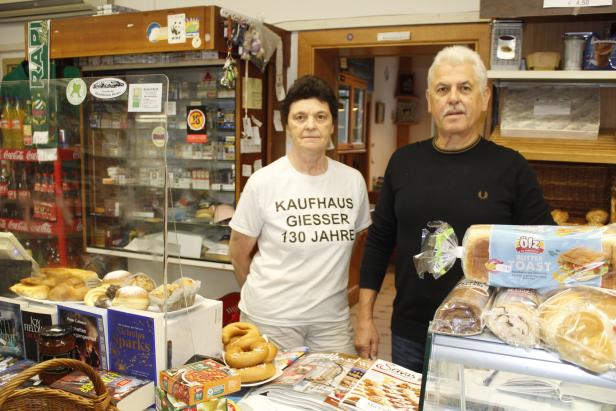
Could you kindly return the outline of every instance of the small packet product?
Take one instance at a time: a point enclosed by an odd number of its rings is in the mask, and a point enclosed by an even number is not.
[[[182,308],[182,302],[184,295],[182,287],[176,284],[166,284],[162,284],[149,293],[150,307],[149,305],[148,310],[153,311],[163,312],[165,308],[165,300],[166,302],[168,311],[174,311]]]
[[[561,358],[596,373],[603,373],[616,368],[616,291],[582,286],[578,286],[557,290],[539,306],[538,311],[541,339],[546,347],[557,352]]]
[[[461,256],[464,277],[498,287],[523,288],[549,290],[564,285],[580,284],[608,288],[616,288],[614,272],[616,265],[616,224],[601,227],[587,226],[523,226],[501,225],[473,225],[466,231],[461,247],[453,247],[456,242],[455,234],[447,235],[447,240],[429,242],[419,255],[414,257],[417,272],[429,272],[437,278],[453,266],[453,256]],[[438,236],[440,232],[446,233],[441,224],[434,235]]]
[[[490,308],[484,312],[484,321],[490,331],[506,343],[513,346],[527,348],[532,348],[538,345],[540,340],[538,314],[537,309],[541,301],[541,295],[534,290],[530,289],[510,288],[502,288],[497,290]]]
[[[435,313],[432,323],[432,331],[437,333],[464,336],[480,334],[484,329],[483,314],[490,301],[493,289],[489,286],[485,284],[463,278],[452,290],[443,301]]]
[[[421,252],[413,257],[414,263],[419,277],[423,279],[425,273],[430,273],[436,279],[448,272],[454,264],[457,258],[461,257],[462,247],[458,247],[458,240],[452,227],[444,221],[430,221],[425,229],[422,230],[422,239]]]

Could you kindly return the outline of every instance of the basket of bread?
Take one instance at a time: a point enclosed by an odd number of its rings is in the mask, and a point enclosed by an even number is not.
[[[165,310],[174,311],[194,305],[202,282],[187,277],[183,277],[171,283],[157,286],[156,282],[148,275],[144,273],[134,273],[124,270],[118,270],[107,273],[101,280],[95,271],[72,268],[44,268],[29,277],[23,278],[9,289],[21,297],[49,302],[78,302],[102,308],[119,307],[160,312]]]

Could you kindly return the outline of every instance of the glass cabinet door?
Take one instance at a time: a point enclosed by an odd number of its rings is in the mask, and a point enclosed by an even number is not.
[[[339,75],[338,95],[339,101],[338,136],[338,152],[343,153],[346,151],[358,152],[358,150],[365,150],[366,118],[366,103],[367,83],[361,79],[346,73]]]
[[[365,140],[364,136],[365,99],[366,89],[356,88],[353,94],[354,99],[353,104],[353,116],[354,118],[352,134],[352,142],[354,145],[357,144],[363,145]]]
[[[339,94],[338,100],[339,104],[338,123],[338,144],[348,144],[349,124],[349,120],[351,115],[350,106],[350,98],[351,90],[349,86],[345,85],[341,85],[338,90]]]

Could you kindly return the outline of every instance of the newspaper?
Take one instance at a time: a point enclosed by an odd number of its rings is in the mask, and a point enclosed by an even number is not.
[[[254,388],[250,395],[266,395],[272,401],[316,411],[329,410],[337,410],[340,402],[351,388],[358,382],[372,363],[372,360],[342,353],[329,352],[325,353],[308,353],[299,358],[296,362],[284,370],[282,375],[269,384]]]
[[[397,410],[414,411],[418,409],[421,387],[422,375],[387,361],[377,359],[357,383],[349,390],[341,401],[340,408],[348,410],[367,410],[390,411]]]

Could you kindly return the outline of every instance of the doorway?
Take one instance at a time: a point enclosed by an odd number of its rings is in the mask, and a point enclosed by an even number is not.
[[[373,185],[383,173],[388,159],[396,148],[417,140],[431,137],[430,120],[426,112],[420,113],[420,123],[399,120],[398,110],[412,110],[415,104],[424,105],[424,95],[427,70],[435,54],[445,46],[457,44],[467,46],[477,51],[487,66],[489,62],[490,48],[490,24],[486,23],[448,24],[337,29],[300,32],[298,36],[298,76],[314,74],[322,78],[337,90],[340,83],[339,61],[341,57],[352,58],[397,58],[398,62],[388,74],[389,78],[397,82],[409,75],[414,75],[416,88],[413,94],[405,96],[400,90],[399,84],[396,84],[395,106],[385,104],[385,121],[392,120],[395,136],[388,135],[385,139],[375,135],[367,135],[364,162],[355,160],[355,164],[367,164],[361,171],[366,179],[369,191],[372,191]],[[338,147],[335,143],[333,157],[348,164],[353,162],[346,154],[338,153]],[[379,100],[372,97],[372,102],[367,111],[371,117],[376,111],[373,107]],[[385,74],[375,68],[375,76]],[[369,128],[373,134],[377,131],[377,127]]]

